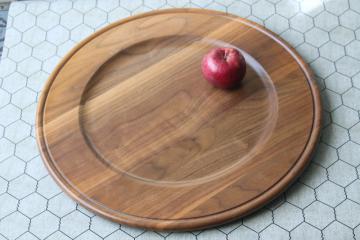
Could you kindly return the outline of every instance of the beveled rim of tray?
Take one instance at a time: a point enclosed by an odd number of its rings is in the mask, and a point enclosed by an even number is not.
[[[251,213],[268,203],[286,190],[293,181],[297,179],[309,163],[318,141],[320,135],[322,116],[322,110],[320,94],[311,70],[298,53],[290,45],[280,38],[274,33],[260,25],[251,21],[232,14],[212,10],[188,8],[172,8],[174,9],[156,10],[129,17],[110,24],[92,34],[80,42],[70,51],[69,51],[57,65],[49,77],[40,96],[36,114],[36,133],[38,146],[44,163],[50,174],[61,188],[65,192],[72,198],[86,208],[102,216],[114,221],[132,226],[152,229],[157,230],[187,230],[202,229],[232,221]],[[139,217],[113,211],[107,207],[93,201],[79,192],[65,180],[61,173],[57,171],[51,160],[46,144],[42,126],[43,120],[43,113],[49,90],[58,73],[70,58],[80,49],[94,38],[115,27],[134,20],[155,15],[169,13],[194,13],[216,15],[238,21],[249,26],[266,35],[278,43],[291,55],[301,68],[307,80],[312,95],[313,103],[313,124],[308,141],[297,161],[282,178],[266,191],[257,197],[242,205],[222,212],[207,216],[188,219],[172,220],[161,220],[143,217]]]

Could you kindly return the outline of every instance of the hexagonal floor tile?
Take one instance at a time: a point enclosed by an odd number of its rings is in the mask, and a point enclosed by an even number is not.
[[[358,59],[360,59],[360,41],[358,40],[356,40],[352,42],[345,47],[346,48],[346,52],[348,55]]]
[[[354,39],[355,39],[355,37],[354,32],[342,26],[338,26],[330,32],[330,38],[335,42],[344,46],[346,45]]]
[[[94,217],[95,215],[95,213],[85,208],[78,204],[77,203],[76,209],[82,213],[89,217]],[[135,227],[134,229],[136,229]]]
[[[155,9],[160,8],[166,4],[166,1],[164,0],[144,0],[144,5],[153,9]],[[210,1],[209,0],[210,4],[209,3],[208,7],[212,4],[214,3]],[[195,2],[197,0],[193,1]],[[202,2],[204,2],[203,0]]]
[[[317,229],[307,223],[304,222],[297,227],[290,233],[291,237],[292,240],[303,240],[307,239],[316,240],[321,240],[321,232]]]
[[[338,155],[337,157],[336,149],[332,147],[321,142],[320,142],[318,147],[315,153],[315,155],[313,159],[313,161],[317,163],[323,167],[326,168],[333,164],[334,162],[338,160]]]
[[[356,12],[351,10],[348,10],[340,16],[340,21],[341,25],[342,25],[350,29],[355,30],[360,27],[360,14]]]
[[[43,239],[49,236],[57,230],[58,230],[59,226],[59,219],[54,215],[47,211],[45,211],[31,220],[30,231],[36,236],[41,239]]]
[[[321,92],[321,97],[323,101],[323,106],[325,110],[330,111],[334,110],[342,104],[340,95],[334,92],[327,89],[326,89]]]
[[[0,178],[0,194],[2,194],[6,192],[8,187],[8,182],[2,178]]]
[[[213,238],[221,240],[225,240],[226,239],[226,235],[220,231],[216,229],[208,229],[210,230],[206,230],[200,233],[197,237],[198,240],[206,240],[210,238],[210,237]],[[148,239],[145,237],[141,239]],[[145,234],[140,235],[142,236]]]
[[[353,201],[358,203],[359,205],[360,203],[360,180],[358,179],[357,179],[348,186],[346,187],[346,191],[347,197]]]
[[[15,239],[27,231],[30,221],[27,217],[18,212],[15,212],[10,215],[9,215],[0,221],[0,230],[1,234],[9,239]]]
[[[310,16],[315,16],[322,12],[324,9],[323,1],[321,0],[314,0],[310,1],[302,1],[300,2],[301,10],[304,14],[305,13]]]
[[[105,237],[118,229],[119,229],[119,224],[115,223],[101,217],[97,216],[96,216],[92,218],[91,222],[90,229],[96,233],[100,236],[104,238]]]
[[[145,230],[144,229],[136,228],[125,225],[121,225],[120,228],[122,231],[135,238],[141,235],[141,234],[145,232]]]
[[[103,11],[99,9],[93,9],[91,10],[85,14],[84,19],[84,23],[88,25],[93,28],[97,28],[104,24],[106,22],[107,18],[107,14]]]
[[[351,140],[359,144],[360,144],[360,123],[357,123],[357,124],[353,126],[350,130],[350,136]]]
[[[61,16],[61,19],[60,24],[70,30],[81,24],[83,20],[83,15],[79,12],[73,9],[71,9]]]
[[[60,25],[58,25],[47,32],[47,34],[46,39],[50,42],[56,45],[59,45],[63,43],[68,40],[70,35],[68,30],[62,26]]]
[[[16,17],[13,22],[13,26],[18,30],[22,32],[23,32],[29,29],[33,26],[34,26],[35,22],[35,16],[31,14],[28,12],[23,12]]]
[[[272,224],[263,231],[260,234],[260,240],[275,240],[273,239],[282,240],[288,240],[290,237],[288,232],[274,224]]]
[[[37,215],[44,211],[45,211],[47,204],[47,200],[38,194],[37,193],[33,193],[31,194],[20,201],[19,207],[19,211],[30,218],[32,218]]]
[[[40,156],[38,156],[31,160],[32,161],[27,162],[27,164],[25,172],[30,176],[37,180],[39,180],[47,175],[48,173],[44,165]]]
[[[226,224],[222,226],[218,227],[218,229],[226,234],[228,234],[237,228],[241,225],[242,225],[242,218],[241,220],[232,222],[233,223]]]
[[[343,188],[335,184],[330,181],[326,181],[326,182],[319,186],[316,190],[317,195],[317,199],[333,207],[337,206],[340,203],[346,199],[345,193]]]
[[[10,59],[8,58],[6,58],[1,60],[1,65],[2,67],[0,69],[0,77],[4,77],[3,78],[9,75],[15,71],[16,69],[16,63]]]
[[[316,28],[313,28],[307,32],[305,34],[305,40],[309,43],[316,47],[319,47],[325,43],[329,40],[329,36],[327,32],[321,29],[314,27]]]
[[[24,108],[28,106],[36,101],[37,95],[33,90],[29,90],[31,89],[25,87],[18,91],[16,93],[12,95],[11,102],[16,106],[20,108]]]
[[[0,219],[1,219],[13,212],[16,211],[18,202],[18,200],[6,193],[1,195],[0,196]]]
[[[334,124],[332,124],[330,125],[324,129],[322,137],[322,140],[326,143],[336,148],[340,147],[343,144],[349,140],[349,137],[347,132],[346,129]]]
[[[33,51],[32,55],[36,58],[40,60],[45,60],[51,57],[52,56],[54,56],[56,52],[56,48],[53,44],[46,41],[45,41],[41,43],[34,48],[33,47]]]
[[[59,62],[61,60],[60,57],[56,56],[53,56],[47,60],[43,65],[43,68],[42,69],[46,72],[50,74],[54,69],[55,67]]]
[[[38,3],[34,2],[31,2],[27,3],[27,9],[26,7],[27,12],[32,13],[34,15],[38,15],[47,10],[48,10],[49,7],[49,3],[47,2],[40,2]]]
[[[31,128],[29,125],[21,120],[18,120],[6,127],[4,136],[11,141],[16,143],[20,141],[29,136],[30,136]]]
[[[307,186],[301,183],[295,183],[286,193],[286,200],[290,203],[298,207],[303,209],[314,201],[315,201],[315,195],[314,190]]]
[[[25,165],[25,163],[19,159],[14,156],[10,156],[12,157],[8,158],[2,162],[0,164],[0,176],[5,179],[9,181],[19,176],[24,173]]]
[[[21,176],[13,180],[9,183],[9,187],[8,192],[15,197],[19,199],[21,199],[30,194],[34,192],[36,187],[36,181],[30,177],[26,175],[21,175]]]
[[[272,31],[279,34],[283,32],[289,28],[289,24],[287,19],[277,14],[274,15],[265,20],[265,26]]]
[[[360,72],[357,74],[352,78],[354,87],[358,88],[359,90],[360,88]]]
[[[356,171],[354,167],[340,160],[339,160],[330,167],[328,169],[329,179],[334,182],[344,187],[351,183],[353,181],[357,178],[356,173]]]
[[[50,211],[59,217],[62,217],[75,210],[76,208],[76,203],[63,193],[60,193],[60,194],[56,196],[49,200],[48,209]]]
[[[202,236],[199,235],[197,239],[199,239],[204,240],[209,238],[206,237],[213,236],[217,239],[221,240],[225,240],[226,239],[226,235],[217,230],[212,230],[214,231],[209,230],[208,231],[202,232]],[[144,233],[137,238],[135,239],[140,240],[145,240],[149,239],[156,240],[163,240],[164,238],[160,235],[154,232],[150,232],[150,231]]]
[[[359,219],[360,213],[360,205],[350,200],[346,200],[334,209],[336,214],[337,220],[350,227],[353,228],[360,224],[360,217]]]
[[[316,53],[314,53],[313,48],[307,48],[309,47],[304,45],[304,38],[303,34],[293,29],[289,29],[285,31],[280,35],[280,36],[294,47],[299,47],[300,50],[298,51],[305,59],[308,63],[310,60],[308,59],[312,59],[313,60],[318,57],[318,53],[317,55],[315,54],[319,52],[316,49]],[[316,55],[317,56],[315,58],[314,55]],[[300,46],[298,45],[303,44]]]
[[[341,233],[341,238],[345,240],[346,239],[353,239],[353,234],[351,230],[351,229],[336,221],[332,223],[329,226],[323,230],[324,239],[327,240],[338,240],[339,238],[339,233]]]
[[[142,5],[142,0],[122,0],[120,3],[120,4],[122,7],[128,9],[126,10],[132,11],[136,9]]]
[[[350,141],[346,143],[338,150],[340,159],[341,159],[346,162],[353,166],[357,166],[360,165],[360,157],[359,159],[360,153],[360,145],[357,144],[351,141]]]
[[[326,31],[329,31],[335,28],[339,23],[337,16],[334,15],[328,12],[324,11],[315,17],[314,21],[316,26]]]
[[[22,3],[21,4],[17,4],[14,6],[12,6],[12,11],[9,12],[9,16],[14,17],[16,16],[22,12],[24,12],[26,7],[26,5]]]
[[[94,32],[95,31],[91,28],[85,25],[81,25],[75,28],[71,31],[71,40],[78,42],[85,38]]]
[[[22,34],[17,30],[13,28],[9,28],[6,32],[6,36],[5,43],[8,48],[11,48],[20,42],[22,38]]]
[[[97,3],[97,7],[105,11],[106,12],[108,12],[112,10],[113,9],[117,8],[119,5],[119,1],[115,0],[109,0],[107,1],[98,1]]]
[[[66,12],[71,9],[72,5],[72,2],[69,0],[63,0],[61,1],[56,1],[51,3],[50,8],[51,11],[56,13],[60,15],[65,13]]]
[[[130,12],[122,7],[119,7],[114,9],[109,13],[108,14],[108,22],[111,23],[116,21],[122,18],[124,18],[130,16],[131,14]]]
[[[290,18],[296,14],[300,9],[299,3],[297,1],[281,0],[276,5],[276,12],[281,15],[287,18]]]
[[[71,40],[67,40],[67,41],[57,47],[57,55],[61,57],[66,55],[70,50],[71,49],[74,47],[75,43],[75,42]]]
[[[251,13],[251,9],[249,5],[240,1],[235,1],[237,2],[233,2],[228,8],[228,12],[234,14],[235,14],[242,17],[248,17]]]
[[[4,138],[0,138],[0,163],[9,157],[14,153],[15,145],[8,140]]]
[[[345,128],[349,128],[356,124],[359,120],[359,114],[355,111],[352,109],[345,106],[341,106],[338,108],[331,114],[333,122],[334,122],[341,126]]]
[[[85,13],[92,9],[96,6],[96,0],[80,0],[76,2],[74,2],[73,7],[74,8],[80,12]]]
[[[275,13],[275,8],[273,4],[269,2],[264,0],[261,0],[259,1],[253,5],[252,6],[252,14],[257,17],[263,20],[267,19],[269,17],[273,14]]]
[[[287,230],[290,231],[296,227],[298,225],[304,220],[303,217],[302,213],[300,209],[288,203],[285,203],[275,210],[274,211],[274,223]]]
[[[28,76],[40,70],[41,68],[41,62],[33,57],[29,57],[18,64],[18,72],[26,76]]]
[[[350,77],[354,76],[355,74],[359,72],[360,66],[360,61],[348,56],[345,56],[338,60],[337,60],[335,64],[338,71],[339,72]]]
[[[317,201],[308,206],[304,211],[305,221],[310,224],[320,229],[324,228],[335,219],[335,217],[334,210],[328,206],[318,201]]]
[[[60,16],[55,13],[51,11],[47,11],[37,16],[37,26],[38,26],[44,30],[46,31],[49,30],[58,24],[59,22]]]
[[[334,64],[330,61],[322,57],[320,57],[310,64],[311,68],[312,68],[316,75],[322,78],[326,78],[327,77],[334,72],[335,72],[335,68]]]
[[[25,161],[28,161],[39,155],[39,150],[38,150],[35,138],[31,137],[27,137],[27,138],[18,143],[16,148],[15,155],[21,159]]]
[[[88,231],[85,232],[80,235],[75,239],[79,240],[100,240],[104,239],[100,237],[93,232],[92,232],[88,230]]]
[[[243,221],[245,226],[257,232],[259,232],[266,228],[268,226],[273,222],[272,219],[272,213],[268,210],[266,209],[262,209],[262,210],[256,212],[244,218]]]
[[[47,176],[39,181],[38,183],[37,192],[46,198],[49,199],[53,197],[61,192],[61,190],[55,182],[50,176]]]
[[[343,46],[337,44],[331,41],[330,41],[321,46],[320,49],[320,55],[325,58],[326,58],[331,61],[335,61],[345,55],[345,51]]]
[[[42,71],[38,71],[40,72],[35,73],[28,78],[27,83],[27,87],[37,92],[39,92],[42,88],[45,83],[46,79],[47,79],[49,74],[46,73]]]
[[[17,72],[15,72],[10,75],[3,80],[2,88],[11,93],[13,93],[22,88],[26,85],[26,78],[21,74]]]
[[[70,237],[74,238],[78,236],[82,233],[89,229],[90,222],[90,218],[78,211],[74,211],[61,219],[60,228],[60,230]]]
[[[8,57],[17,62],[21,61],[25,59],[31,55],[31,48],[27,45],[23,43],[20,43],[15,46],[17,47],[13,47],[9,50]]]
[[[351,88],[351,89],[347,91],[347,92],[343,94],[343,98],[344,104],[345,105],[354,109],[359,110],[360,110],[360,91],[359,89]]]
[[[319,50],[316,48],[307,43],[304,43],[302,44],[296,48],[296,49],[305,60],[305,61],[310,62],[314,61],[315,59],[319,57]]]
[[[325,9],[328,11],[334,14],[339,15],[346,11],[349,7],[349,5],[347,1],[346,2],[340,1],[326,0],[324,1]]]
[[[309,16],[302,13],[299,13],[290,19],[290,24],[291,28],[292,28],[303,33],[307,32],[309,30],[313,27],[313,21]]]
[[[1,108],[6,105],[10,102],[10,94],[5,91],[4,90],[0,88],[0,108]]]
[[[56,231],[56,232],[52,234],[48,237],[47,236],[46,240],[71,240],[70,238],[63,233],[59,231]]]
[[[228,240],[257,240],[258,238],[258,234],[252,230],[244,226],[241,226],[239,227],[233,231],[228,235]],[[191,239],[190,237],[189,239]]]
[[[31,233],[29,232],[27,232],[25,233],[15,240],[38,240],[38,238]]]
[[[315,164],[310,164],[310,165],[305,171],[299,180],[303,183],[313,188],[317,187],[318,186],[327,180],[326,170],[322,167]]]

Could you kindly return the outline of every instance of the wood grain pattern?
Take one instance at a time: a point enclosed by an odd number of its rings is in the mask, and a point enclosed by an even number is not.
[[[99,214],[118,222],[146,228],[166,230],[172,229],[181,230],[197,229],[224,223],[245,215],[259,208],[282,192],[305,168],[317,142],[320,128],[321,108],[318,91],[307,66],[291,48],[268,31],[256,24],[240,18],[213,11],[188,9],[154,11],[117,22],[90,36],[69,53],[57,67],[49,79],[41,96],[37,114],[37,136],[43,159],[51,174],[62,188],[79,203]],[[241,87],[232,91],[224,91],[212,87],[201,78],[200,65],[202,56],[211,49],[220,46],[233,46],[243,52],[247,62],[248,71]]]

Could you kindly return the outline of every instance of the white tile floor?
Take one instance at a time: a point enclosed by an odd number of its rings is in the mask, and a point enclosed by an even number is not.
[[[345,239],[360,239],[360,123],[359,119],[360,101],[360,0],[166,0],[54,0],[50,1],[15,2],[10,7],[4,50],[0,66],[0,239],[200,239],[272,239]],[[148,10],[169,7],[203,7],[230,12],[257,22],[277,33],[295,47],[309,64],[317,76],[324,104],[324,126],[321,142],[311,164],[303,175],[288,191],[266,207],[252,215],[231,224],[203,231],[184,233],[151,232],[113,223],[96,216],[75,203],[63,193],[48,174],[41,161],[34,138],[34,120],[37,98],[46,79],[56,64],[74,44],[103,26],[118,19]]]

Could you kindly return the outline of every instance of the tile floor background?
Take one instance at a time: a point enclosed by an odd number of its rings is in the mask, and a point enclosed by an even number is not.
[[[360,239],[360,123],[359,119],[360,101],[360,0],[166,0],[59,0],[50,2],[42,1],[30,1],[11,3],[2,58],[0,64],[0,239],[108,239],[218,239],[265,239],[309,239],[313,240],[322,239]],[[64,195],[48,174],[41,161],[34,137],[34,120],[37,98],[46,79],[62,56],[80,40],[109,23],[130,15],[154,9],[168,7],[202,7],[230,12],[257,22],[277,33],[295,47],[316,73],[324,104],[324,124],[321,142],[311,164],[303,175],[287,192],[255,214],[228,225],[206,230],[187,233],[153,232],[112,223],[87,211]],[[0,25],[4,23],[0,17]]]

